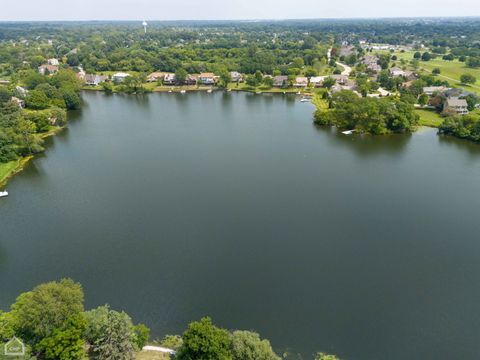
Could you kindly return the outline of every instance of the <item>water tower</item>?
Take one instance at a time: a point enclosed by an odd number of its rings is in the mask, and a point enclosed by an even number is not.
[[[144,20],[142,24],[142,25],[144,28],[145,35],[147,32],[147,27],[148,25],[146,21]]]

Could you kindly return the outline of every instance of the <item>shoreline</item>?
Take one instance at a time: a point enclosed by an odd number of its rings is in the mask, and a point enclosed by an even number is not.
[[[0,180],[0,187],[5,187],[8,183],[9,180],[19,173],[22,172],[29,162],[31,160],[35,157],[35,153],[34,155],[30,155],[18,159],[11,162],[17,161],[16,166],[6,173]],[[62,126],[54,129],[52,129],[47,132],[37,135],[42,139],[44,139],[55,135],[61,131],[66,127]]]

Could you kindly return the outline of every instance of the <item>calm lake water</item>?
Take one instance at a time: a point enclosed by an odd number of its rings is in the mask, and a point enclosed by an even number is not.
[[[308,359],[317,350],[335,353],[346,359],[479,359],[480,350],[480,145],[436,136],[436,130],[423,130],[411,136],[351,137],[312,125],[313,106],[292,97],[227,93],[182,95],[156,94],[141,97],[84,93],[84,110],[72,115],[68,130],[48,140],[48,151],[31,162],[24,172],[8,182],[9,198],[0,200],[0,308],[6,310],[18,294],[46,281],[68,276],[84,284],[87,308],[107,303],[151,327],[155,336],[182,332],[188,322],[209,314],[217,324],[227,328],[252,329],[271,340],[276,351],[291,349]]]

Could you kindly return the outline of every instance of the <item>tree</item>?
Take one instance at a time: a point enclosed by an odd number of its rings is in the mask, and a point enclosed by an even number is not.
[[[467,74],[463,74],[460,76],[460,80],[462,84],[474,84],[476,81],[476,77],[470,74],[466,73]]]
[[[336,84],[336,80],[335,79],[331,77],[328,77],[324,79],[323,83],[323,87],[329,89],[335,85]]]
[[[476,57],[470,56],[466,61],[467,66],[472,68],[476,68],[480,66],[480,57]]]
[[[177,84],[184,84],[188,74],[186,70],[182,68],[178,68],[175,72],[175,80]]]
[[[439,75],[441,72],[440,68],[435,68],[432,70],[432,74],[437,75]]]
[[[34,342],[38,341],[52,334],[53,330],[61,327],[64,322],[70,317],[78,314],[83,311],[84,294],[81,285],[70,279],[63,279],[58,282],[50,282],[37,286],[31,291],[22,294],[17,298],[15,303],[11,307],[11,314],[14,327],[18,335],[27,341]]]
[[[421,57],[421,60],[424,61],[428,61],[432,59],[432,55],[428,52],[424,52]]]
[[[65,102],[67,109],[71,110],[75,110],[80,108],[81,106],[81,101],[79,96],[74,90],[68,89],[63,91],[63,98]]]
[[[220,71],[220,86],[224,88],[226,88],[231,81],[231,77],[229,72],[225,69],[221,70],[223,71]]]
[[[418,103],[423,106],[427,105],[429,100],[429,96],[425,94],[421,94],[418,98]]]
[[[339,358],[334,355],[330,355],[322,352],[316,353],[315,360],[339,360]]]
[[[146,326],[143,324],[139,324],[133,327],[134,337],[134,341],[137,347],[137,349],[141,349],[145,346],[148,341],[150,334],[150,329]]]
[[[232,341],[229,334],[226,330],[215,327],[210,318],[206,317],[199,321],[190,323],[187,329],[182,336],[183,343],[177,354],[177,360],[231,360],[232,356],[231,349]]]
[[[416,59],[420,59],[422,55],[421,54],[421,53],[417,51],[416,53],[415,51],[413,58]]]
[[[248,331],[234,331],[232,335],[232,346],[233,360],[281,360],[274,352],[268,340],[261,340],[259,334]]]
[[[84,358],[85,354],[85,342],[83,339],[83,333],[86,327],[87,322],[82,312],[68,318],[60,328],[54,330],[51,335],[45,338],[38,344],[37,349],[43,353],[46,360],[79,360]]]
[[[91,345],[91,350],[96,357],[100,360],[132,360],[134,357],[135,346],[134,342],[136,339],[132,322],[130,317],[126,313],[114,311],[109,309],[108,305],[106,305],[85,313],[88,324],[85,333],[85,338]]]
[[[37,110],[45,109],[49,107],[50,106],[50,102],[47,96],[44,92],[37,90],[31,90],[28,94],[26,98],[26,106],[29,108]]]

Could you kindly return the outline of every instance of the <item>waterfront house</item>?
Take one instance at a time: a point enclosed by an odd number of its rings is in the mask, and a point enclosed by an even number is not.
[[[198,80],[198,76],[196,75],[190,74],[186,77],[185,81],[185,85],[189,85],[191,86],[196,85]]]
[[[85,76],[85,80],[84,80],[86,85],[95,86],[99,85],[99,84],[104,82],[108,80],[108,77],[103,75],[90,74],[86,74]]]
[[[215,83],[215,75],[212,73],[201,73],[198,77],[198,81],[200,84],[207,85],[214,85]]]
[[[321,87],[323,84],[324,78],[326,77],[322,76],[319,76],[315,77],[311,77],[310,80],[310,84],[314,87]]]
[[[130,74],[121,72],[119,72],[112,75],[112,81],[115,83],[120,83],[124,81],[127,77],[131,76]]]
[[[443,111],[445,114],[450,114],[467,115],[469,111],[468,110],[468,105],[466,100],[465,99],[453,98],[448,98],[445,102],[444,104]]]
[[[273,86],[276,87],[288,87],[288,76],[285,76],[281,75],[279,76],[275,76],[273,79]]]
[[[161,72],[154,72],[150,74],[149,74],[147,78],[147,82],[155,82],[159,80],[163,80],[165,76],[165,73]]]
[[[164,79],[163,81],[164,85],[175,85],[176,79],[175,74],[169,73],[167,74],[165,74]]]
[[[308,78],[306,77],[296,77],[295,86],[296,87],[307,87],[308,85]]]
[[[232,82],[240,82],[244,79],[243,78],[242,74],[236,71],[232,71],[231,73],[230,71],[230,77]]]
[[[46,75],[53,74],[59,71],[59,67],[55,65],[45,64],[44,64],[38,67],[38,72],[42,75]]]

